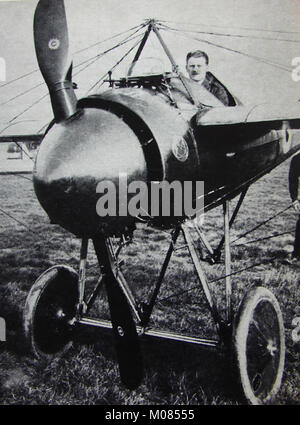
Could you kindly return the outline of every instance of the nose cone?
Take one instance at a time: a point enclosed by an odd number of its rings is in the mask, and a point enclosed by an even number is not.
[[[46,135],[40,147],[36,160],[34,175],[34,185],[37,197],[52,222],[60,225],[78,236],[92,237],[102,232],[107,236],[121,233],[133,224],[134,217],[128,216],[119,216],[118,204],[120,176],[126,176],[128,184],[133,181],[146,181],[147,177],[146,165],[142,148],[138,139],[132,130],[118,117],[107,111],[91,108],[79,112],[68,120],[53,126]],[[111,186],[115,187],[116,191],[111,191],[110,195],[116,195],[116,216],[112,210],[110,215],[105,217],[99,216],[96,209],[97,202],[102,195],[96,192],[97,184],[109,180]]]

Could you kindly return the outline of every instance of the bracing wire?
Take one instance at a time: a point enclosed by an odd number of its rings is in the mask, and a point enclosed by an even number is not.
[[[27,177],[20,173],[14,173],[14,175],[15,175],[31,182],[32,182],[32,178]]]
[[[51,121],[46,123],[37,131],[37,134],[43,133],[42,132],[44,129],[44,132],[49,125]]]
[[[290,234],[293,232],[293,229],[288,230],[290,231],[280,232],[282,233],[277,233],[273,235],[265,236],[267,237],[260,238],[253,240],[248,241],[236,244],[232,244],[232,246],[244,246],[244,245],[258,242],[271,239],[277,237],[285,235]]]
[[[110,72],[114,69],[130,54],[141,41],[143,37],[143,35],[141,35],[138,41],[122,56],[120,60],[118,60],[114,66],[108,71],[104,74],[103,74],[101,78],[96,81],[89,89],[87,93],[88,94],[102,81],[102,82],[99,87],[100,88],[104,83],[103,79],[107,76],[108,76]]]
[[[285,66],[269,60],[245,53],[241,51],[232,49],[206,40],[202,40],[194,37],[193,39],[233,52],[243,55],[267,64],[287,71],[291,71]],[[258,37],[254,36],[252,37],[240,35],[213,33],[214,32],[194,31],[183,31],[166,26],[163,26],[162,29],[187,33],[195,33],[218,36],[229,37],[242,37],[273,40],[280,41],[286,41],[299,43],[300,41],[296,40],[278,39],[274,39],[266,37]],[[140,42],[138,39],[138,42],[128,50],[116,64],[107,72],[89,89],[88,93],[96,86],[115,68],[123,61]],[[77,65],[78,67],[89,62],[87,66],[83,67],[76,75],[83,71],[106,53],[124,44],[125,44],[125,40],[117,45],[100,54],[97,55]],[[262,264],[264,262],[260,262],[218,278],[211,281],[208,283],[213,283],[223,279],[228,276],[232,276]],[[48,95],[47,93],[19,114],[9,121],[10,123],[33,107]],[[0,212],[6,215],[20,224],[24,226],[33,233],[37,234],[25,224],[9,214],[0,208]],[[157,301],[162,302],[169,298],[183,294],[199,287],[198,285],[181,292]],[[37,71],[35,70],[29,73],[28,73],[0,86],[0,88],[26,77]],[[125,31],[100,42],[78,51],[77,53],[81,52],[110,39],[125,33]],[[42,82],[33,88],[26,91],[4,103],[5,104],[43,84]],[[273,237],[280,236],[281,234],[276,234],[263,239],[261,240]],[[138,37],[142,37],[138,35],[126,41],[126,43]],[[276,31],[279,33],[285,33],[292,34],[292,32]],[[186,35],[182,34],[188,38],[193,38]],[[32,180],[23,176],[19,175],[21,177]],[[139,30],[144,26],[139,26]],[[264,30],[255,30],[259,32]],[[283,235],[290,232],[284,232]],[[161,21],[165,23],[169,21]],[[131,29],[137,28],[136,26]],[[290,206],[284,210],[290,208]],[[255,228],[258,228],[261,224]]]
[[[89,49],[101,44],[107,41],[109,41],[134,29],[138,28],[142,28],[145,24],[140,24],[136,26],[119,33],[100,41],[81,49],[74,52],[74,55],[78,54]],[[27,77],[39,71],[39,69],[37,68],[33,70],[16,78],[5,83],[0,85],[0,89],[15,82]]]
[[[81,49],[74,52],[74,56],[75,55],[92,48],[118,37],[125,34],[130,31],[137,29],[137,31],[145,26],[145,24],[139,24],[124,31],[107,38]]]
[[[18,141],[13,141],[26,156],[34,162],[34,161],[23,148],[21,145],[19,145]],[[21,121],[13,123],[10,124],[0,131],[0,134],[4,132],[4,131],[12,126],[19,124],[21,122],[26,122],[27,120],[23,120],[25,121]],[[29,121],[33,121],[33,122],[36,120],[28,120]]]
[[[273,256],[266,260],[261,261],[256,263],[254,263],[247,267],[239,269],[229,274],[226,274],[219,277],[211,280],[206,283],[211,284],[212,284],[229,277],[237,275],[245,271],[248,271],[254,268],[264,264],[267,262],[269,262],[277,259],[277,256]],[[194,290],[199,289],[199,284],[197,284],[187,289],[177,292],[165,297],[158,299],[157,302],[162,303],[166,302],[167,301],[172,298],[181,296],[186,294]]]
[[[145,26],[143,25],[139,25],[137,30],[132,33],[125,38],[125,39],[121,41],[116,45],[102,52],[75,65],[74,70],[82,65],[88,64],[78,72],[74,74],[74,76],[78,75],[80,73],[97,61],[97,60],[103,56],[116,48],[121,46],[126,43],[134,39],[136,37],[131,37],[139,31]],[[45,85],[45,81],[40,83],[20,93],[4,102],[0,104],[0,106],[6,105],[12,101],[17,99],[22,96],[28,93],[41,86]],[[106,39],[106,41],[110,39],[115,37],[111,37],[108,39]],[[121,34],[123,33],[119,33],[118,36]],[[132,28],[133,29],[137,27]],[[101,42],[97,43],[98,44]]]
[[[272,220],[285,212],[293,206],[293,202],[286,207],[267,219],[263,221],[248,231],[239,236],[232,242],[231,240],[232,246],[239,246],[269,239],[292,233],[292,230],[291,230],[276,234],[238,244],[233,243],[250,233],[251,233]],[[249,266],[221,276],[210,281],[208,281],[208,285],[214,283],[229,277],[237,275],[245,271],[251,270],[253,268],[261,265],[268,261],[268,262],[276,260],[278,256],[273,256],[268,259],[261,261],[257,263],[254,263]],[[174,297],[178,297],[190,292],[199,288],[199,285],[195,285],[185,290],[180,291],[172,294],[168,296],[158,299],[158,303],[163,303]]]
[[[20,177],[31,182],[33,181],[32,178],[26,177],[23,172],[19,171],[21,172],[0,172],[0,176],[15,176]],[[26,174],[31,174],[31,172],[26,172]]]
[[[130,31],[135,30],[133,33],[116,45],[103,52],[81,62],[74,67],[74,69],[87,63],[86,67],[83,68],[82,71],[97,61],[100,57],[114,49],[124,44],[132,36],[146,26],[146,23],[132,27],[125,31],[119,33],[86,47],[75,52],[74,54],[80,53],[105,42],[120,36]],[[182,23],[162,20],[157,23],[162,30],[178,32],[187,37],[188,39],[188,33],[228,37],[243,37],[279,41],[300,42],[299,40],[292,40],[276,38],[243,35],[239,34],[225,34],[195,30],[183,30],[169,26],[165,24],[162,24],[162,22],[174,24],[189,25]],[[275,67],[290,72],[291,68],[271,60],[253,55],[234,49],[205,40],[192,37],[193,39],[233,52],[246,56]],[[1,106],[5,105],[14,100],[45,84],[44,81],[24,91],[2,103]],[[36,69],[3,85],[0,88],[24,77],[28,76],[37,71]],[[265,30],[265,31],[279,33],[292,33],[294,32],[277,31]],[[207,24],[190,24],[190,26],[196,25],[198,26]],[[79,74],[81,71],[79,71],[75,76]],[[257,31],[263,31],[258,29],[257,29]],[[251,30],[256,30],[252,28]]]
[[[290,209],[293,205],[293,203],[292,203],[286,207],[282,210],[273,215],[267,219],[263,221],[251,229],[245,232],[240,235],[234,240],[231,242],[233,243],[251,233],[272,220],[286,211]]]
[[[206,283],[211,284],[212,284],[229,277],[241,274],[242,272],[247,271],[264,264],[267,262],[270,262],[275,260],[279,258],[278,257],[277,255],[256,263],[254,263],[247,267],[239,269],[229,274],[226,274],[219,277],[211,280]],[[181,296],[186,294],[194,290],[199,289],[199,284],[197,284],[187,289],[177,292],[165,297],[159,299],[156,301],[160,303],[164,303],[167,301],[172,298]],[[280,236],[278,235],[274,235],[273,237]],[[284,234],[286,233],[288,232],[284,232]]]
[[[16,79],[10,80],[11,81],[5,83],[1,85],[0,84],[0,89],[13,83],[27,77],[28,76],[29,76],[39,71],[37,70],[39,69],[35,69],[27,73],[15,78]]]
[[[83,68],[76,73],[74,73],[74,77],[81,73],[82,72],[90,66],[94,64],[97,60],[105,54],[120,46],[133,40],[140,36],[141,35],[137,35],[133,37],[131,37],[134,33],[130,35],[131,38],[128,37],[117,45],[112,47],[113,48],[108,49],[100,54],[98,54],[92,58],[90,58],[90,62]],[[42,126],[38,131],[38,133],[39,133],[49,125],[48,121],[47,123]],[[81,63],[74,67],[75,68],[87,62],[88,61],[85,61]],[[106,76],[102,77],[103,78]]]
[[[162,23],[169,24],[181,25],[185,25],[190,27],[195,26],[200,27],[205,26],[211,28],[224,28],[232,30],[240,30],[247,31],[262,32],[282,34],[300,34],[300,31],[292,31],[272,30],[247,27],[240,27],[221,25],[214,25],[202,23],[188,23],[164,20],[156,21],[158,25]],[[198,31],[188,30],[184,30],[186,31],[210,35],[232,37],[236,37],[261,38],[266,40],[268,39],[276,41],[281,41],[294,42],[299,43],[299,40],[293,40],[287,39],[273,38],[254,36],[250,36],[238,34],[223,34],[211,32]],[[141,28],[147,24],[145,23],[133,27],[98,42],[92,44],[84,48],[78,50],[74,52],[74,55],[79,54],[105,42],[109,41],[122,35],[134,29]],[[11,84],[38,72],[38,68],[31,71],[5,83],[0,85],[0,89]],[[163,24],[161,25],[168,26]]]
[[[8,216],[10,218],[23,226],[28,230],[34,234],[37,234],[37,232],[33,231],[28,225],[23,222],[19,220],[1,208],[0,207],[0,212],[4,215]]]
[[[45,84],[46,83],[42,82],[38,84],[18,94],[4,102],[0,104],[0,106],[3,106],[24,95]]]
[[[116,45],[98,54],[93,57],[86,60],[77,65],[75,68],[82,65],[87,63],[88,64],[73,76],[75,76],[82,72],[83,71],[88,67],[94,64],[98,59],[102,57],[106,54],[119,47],[141,36],[138,34],[134,36],[140,29],[133,33]]]
[[[226,25],[206,24],[202,22],[200,23],[190,23],[178,22],[163,20],[159,20],[159,22],[164,22],[168,24],[183,25],[191,26],[195,26],[199,27],[204,26],[212,28],[214,27],[217,28],[224,28],[232,30],[255,31],[258,32],[279,33],[282,34],[300,34],[300,31],[292,31],[274,30],[270,30],[265,28],[261,29],[252,27],[238,27],[230,25]]]
[[[9,122],[10,123],[11,123],[17,119],[19,117],[35,106],[39,103],[45,98],[49,95],[48,92],[39,98],[33,103],[24,110],[22,111],[11,119]]]
[[[178,32],[183,31],[186,33],[191,33],[208,35],[225,37],[238,38],[246,38],[251,39],[266,40],[284,42],[300,43],[300,40],[285,39],[279,38],[268,37],[252,35],[239,34],[223,33],[218,33],[210,31],[190,30],[185,30],[187,29],[182,30],[178,28],[171,27],[167,25],[159,24],[160,28],[171,29],[169,30],[180,31]]]
[[[16,222],[26,228],[28,231],[37,236],[40,237],[40,233],[36,231],[31,228],[25,223],[18,219],[1,208],[0,209],[0,213],[8,217],[12,220]],[[70,260],[73,260],[73,258],[67,250],[66,253]],[[49,242],[51,242],[52,238],[51,238]],[[30,180],[32,179],[27,179]]]
[[[25,155],[33,162],[34,162],[33,158],[27,153],[19,143],[20,142],[15,141],[14,142]]]
[[[99,54],[88,60],[82,62],[74,67],[75,68],[83,64],[86,64],[87,61],[91,61],[88,64],[76,73],[73,75],[76,76],[82,72],[94,63],[101,57],[107,53],[135,39],[140,36],[140,34],[133,36],[137,31],[135,31],[135,32],[131,34],[122,41],[116,45]],[[16,119],[20,116],[25,113],[41,101],[47,96],[48,96],[48,91],[47,93],[38,99],[32,104],[27,108],[19,114],[10,120],[9,123],[13,122]],[[38,133],[48,125],[48,123],[45,123],[38,131]],[[41,83],[41,85],[43,84],[45,83]],[[142,25],[141,28],[143,27]]]
[[[227,47],[207,40],[189,36],[184,33],[184,31],[179,31],[178,34],[183,37],[194,40],[202,42],[206,44],[226,50],[231,52],[236,53],[255,60],[260,62],[285,71],[290,72],[292,71],[292,68],[268,59],[264,58],[254,55],[249,54],[245,52]],[[167,31],[172,31],[174,30],[166,29],[162,28],[162,30]]]
[[[116,45],[99,54],[98,54],[94,57],[87,60],[78,65],[79,66],[88,61],[92,61],[92,62],[88,64],[74,75],[77,75],[84,71],[87,67],[91,65],[97,60],[105,54],[129,42],[138,37],[141,38],[142,36],[139,34],[135,36],[132,35],[138,31],[136,31],[132,34],[131,34],[122,41]],[[10,120],[9,123],[11,123],[29,110],[35,106],[45,98],[47,97],[49,93],[47,92],[33,103]],[[139,38],[138,44],[140,42]]]

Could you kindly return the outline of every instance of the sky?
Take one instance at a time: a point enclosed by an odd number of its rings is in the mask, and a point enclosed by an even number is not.
[[[232,51],[208,43],[214,43],[233,50],[237,50],[282,64],[286,68],[291,68],[291,62],[294,57],[300,57],[300,0],[126,0],[65,0],[68,23],[70,44],[76,75],[76,66],[111,46],[122,37],[96,46],[77,54],[75,52],[137,25],[150,18],[155,18],[174,28],[226,34],[221,36],[187,33],[188,37],[195,37],[199,40],[188,38],[179,33],[160,31],[181,69],[185,71],[185,55],[189,50],[198,49],[205,50],[210,58],[210,69],[230,90],[246,104],[277,103],[296,102],[300,97],[300,82],[292,81],[291,72],[277,68]],[[32,26],[36,0],[20,0],[18,1],[0,1],[0,56],[6,60],[6,83],[38,68],[35,55]],[[11,84],[0,83],[0,122],[5,123],[13,119],[14,129],[23,131],[23,126],[33,131],[37,130],[41,123],[49,121],[52,115],[46,88],[38,71]],[[89,89],[128,49],[127,45],[115,50],[73,78],[80,87],[76,93],[79,98],[86,95]],[[144,57],[155,58],[164,70],[170,70],[169,64],[153,33],[144,52]],[[113,73],[115,77],[122,75],[128,67],[128,62]],[[10,99],[39,84],[41,85],[11,101]],[[42,96],[46,96],[33,107],[29,108],[31,104],[38,101]],[[295,42],[278,40],[281,39],[295,40]],[[1,134],[10,133],[11,128]],[[6,126],[1,124],[2,130]]]

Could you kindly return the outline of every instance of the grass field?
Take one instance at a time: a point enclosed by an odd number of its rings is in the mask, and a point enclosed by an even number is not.
[[[55,264],[68,264],[78,270],[80,241],[57,226],[50,225],[48,219],[36,200],[31,181],[21,176],[1,176],[0,209],[0,316],[6,319],[8,341],[0,343],[0,390],[1,404],[99,404],[216,405],[236,405],[245,403],[231,379],[227,362],[222,356],[185,344],[148,340],[142,343],[145,368],[144,380],[138,389],[130,392],[120,384],[112,338],[109,332],[82,328],[75,333],[73,347],[65,356],[48,364],[39,361],[28,354],[25,348],[22,324],[23,309],[27,295],[36,278],[45,270]],[[232,271],[248,268],[253,264],[258,265],[233,276],[233,300],[235,309],[242,297],[252,285],[262,285],[272,290],[279,301],[284,317],[287,350],[283,383],[275,404],[281,405],[300,404],[300,346],[293,343],[291,336],[293,318],[300,315],[300,267],[283,264],[283,259],[292,247],[296,213],[290,209],[236,243],[232,250]],[[169,235],[150,228],[139,227],[135,232],[134,242],[125,249],[123,271],[139,300],[143,301],[154,283],[168,245]],[[283,209],[290,203],[287,185],[288,162],[278,168],[251,187],[232,231],[232,239]],[[179,330],[200,336],[214,336],[216,333],[201,291],[197,289],[158,303],[153,314],[153,324],[162,329]],[[175,251],[160,297],[165,298],[176,292],[184,291],[195,286],[197,282],[192,263],[185,249]],[[216,246],[221,234],[222,216],[219,208],[205,215],[205,232],[212,245]],[[94,252],[89,249],[87,285],[90,289],[98,274],[97,264]],[[91,312],[96,318],[107,315],[105,294],[101,294]],[[224,306],[224,281],[220,280],[211,285],[221,311]],[[204,264],[210,281],[224,274],[224,266]],[[251,243],[255,240],[286,231],[284,235]],[[13,216],[16,220],[4,214],[3,211]]]

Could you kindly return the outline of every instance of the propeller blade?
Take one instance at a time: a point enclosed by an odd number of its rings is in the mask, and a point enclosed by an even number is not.
[[[49,89],[55,121],[58,122],[66,119],[76,112],[76,105],[77,101],[72,84],[72,63],[69,57],[69,47],[68,30],[64,2],[63,0],[40,0],[35,11],[34,22],[34,36],[37,58],[40,69],[46,83]]]

